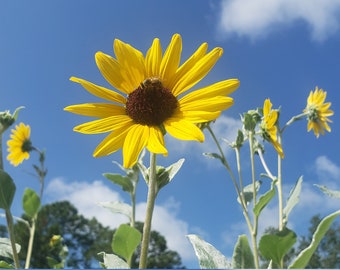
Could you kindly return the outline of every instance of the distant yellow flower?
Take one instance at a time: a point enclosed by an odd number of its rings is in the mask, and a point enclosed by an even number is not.
[[[261,128],[263,137],[272,144],[281,158],[284,158],[284,155],[281,144],[278,142],[277,137],[277,128],[276,124],[278,119],[278,111],[276,110],[272,110],[272,104],[270,101],[270,99],[266,99],[263,106],[263,118],[261,124]]]
[[[307,129],[308,133],[311,129],[313,129],[315,136],[319,137],[320,132],[324,136],[324,130],[331,132],[331,128],[329,126],[327,122],[332,122],[328,117],[333,115],[335,113],[330,109],[331,103],[329,102],[325,103],[326,95],[327,97],[327,92],[323,91],[323,90],[316,87],[314,93],[312,90],[307,100],[307,104],[305,110],[304,108],[304,113],[307,113],[307,121],[308,119]]]
[[[105,103],[88,103],[69,106],[65,108],[66,111],[99,119],[76,126],[74,130],[78,132],[87,134],[110,133],[95,149],[93,155],[96,157],[108,155],[122,148],[124,167],[129,168],[135,164],[142,149],[146,147],[150,152],[167,155],[164,139],[165,132],[180,140],[194,140],[204,142],[203,132],[195,125],[214,120],[220,115],[222,110],[229,108],[233,103],[233,99],[227,96],[238,88],[240,82],[236,79],[224,80],[183,95],[185,93],[205,77],[221,56],[224,51],[220,48],[215,48],[209,52],[207,43],[203,43],[191,57],[180,66],[180,60],[182,48],[182,42],[180,34],[175,34],[163,55],[160,42],[158,38],[154,40],[145,57],[141,52],[130,45],[116,39],[114,43],[114,52],[117,59],[98,51],[95,56],[97,66],[105,79],[122,94],[94,84],[79,78],[71,77],[72,81],[79,83],[92,94],[109,101]]]
[[[11,140],[7,141],[9,155],[8,153],[7,159],[10,161],[11,165],[17,166],[22,163],[24,159],[28,159],[30,155],[29,152],[33,149],[32,144],[30,140],[30,126],[22,123],[21,123],[14,128],[16,129],[12,129],[12,133],[10,136]]]
[[[52,247],[54,247],[58,245],[63,240],[61,236],[62,235],[53,235],[50,240],[49,245]]]

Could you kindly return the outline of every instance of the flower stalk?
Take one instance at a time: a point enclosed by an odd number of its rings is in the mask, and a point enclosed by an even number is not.
[[[156,167],[156,154],[150,152],[150,168],[149,172],[148,191],[147,201],[146,212],[145,220],[143,230],[143,235],[142,242],[140,259],[139,268],[142,269],[146,268],[147,264],[147,259],[148,251],[150,236],[152,219],[155,202],[156,196],[157,196],[156,189],[157,182]]]

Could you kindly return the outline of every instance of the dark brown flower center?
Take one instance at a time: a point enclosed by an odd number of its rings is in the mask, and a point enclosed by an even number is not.
[[[161,125],[164,121],[172,115],[174,111],[177,107],[178,102],[176,98],[169,89],[163,87],[162,82],[157,78],[149,78],[144,81],[140,86],[131,93],[128,97],[126,105],[126,111],[127,115],[131,117],[136,123],[146,125],[153,126],[157,126]]]

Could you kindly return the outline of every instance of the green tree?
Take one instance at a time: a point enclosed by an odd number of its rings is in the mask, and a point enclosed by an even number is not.
[[[99,252],[112,253],[112,249],[111,244],[114,230],[104,226],[94,218],[88,219],[78,213],[77,209],[69,201],[61,201],[43,206],[40,211],[38,216],[31,263],[31,268],[50,268],[48,264],[47,256],[59,261],[59,254],[60,250],[49,247],[50,240],[53,235],[61,235],[63,239],[63,244],[67,246],[69,252],[66,263],[66,267],[71,268],[99,268],[99,261],[102,261],[102,257],[97,255]],[[178,253],[168,249],[165,238],[156,231],[151,232],[150,250],[148,258],[148,268],[184,268],[181,264],[181,259]],[[21,260],[24,261],[27,252],[28,234],[27,226],[20,222],[15,225],[16,239],[21,246],[21,250],[19,254]],[[132,267],[138,267],[139,249],[135,252]],[[142,231],[143,224],[136,222],[136,228]],[[27,219],[24,215],[22,218]]]
[[[95,218],[87,219],[78,213],[77,209],[69,201],[62,201],[43,206],[38,216],[34,244],[34,248],[31,263],[32,268],[49,268],[47,257],[51,257],[58,260],[60,250],[49,247],[50,240],[53,235],[61,235],[63,238],[63,244],[67,246],[69,253],[67,260],[67,267],[78,268],[92,268],[95,264],[98,268],[98,260],[102,259],[96,254],[100,251],[110,252],[111,249],[112,229],[102,226]],[[16,238],[21,246],[20,259],[24,260],[27,252],[28,234],[26,226],[21,223],[17,223],[15,227],[16,234]],[[27,219],[24,215],[22,218]]]
[[[149,252],[148,253],[147,268],[152,269],[150,268],[168,269],[177,268],[175,269],[186,268],[182,264],[180,255],[175,251],[169,250],[167,246],[166,239],[160,234],[156,231],[151,231],[150,240]],[[138,247],[135,253],[134,252],[131,268],[138,268],[139,264],[140,251],[140,247]],[[136,222],[135,226],[142,234],[143,228],[143,222]]]

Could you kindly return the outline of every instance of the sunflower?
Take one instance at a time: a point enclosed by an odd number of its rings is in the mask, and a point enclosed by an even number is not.
[[[282,159],[283,157],[284,159],[284,155],[281,144],[278,142],[277,137],[277,128],[276,124],[278,119],[278,111],[276,110],[272,110],[272,104],[269,99],[264,100],[263,111],[263,118],[261,124],[262,136],[273,145],[275,149]]]
[[[73,131],[89,134],[109,133],[93,152],[94,157],[98,157],[108,155],[122,148],[124,167],[129,168],[135,164],[142,149],[146,147],[151,153],[167,155],[164,139],[166,133],[180,140],[192,140],[203,142],[204,138],[203,132],[198,128],[197,124],[215,120],[223,111],[233,105],[233,99],[227,96],[238,88],[240,80],[234,79],[224,80],[188,93],[190,89],[205,77],[221,56],[223,52],[222,48],[215,48],[209,52],[207,43],[203,43],[184,63],[180,65],[180,60],[182,48],[182,42],[180,34],[174,34],[164,54],[159,39],[155,38],[145,57],[141,52],[130,45],[115,38],[113,46],[116,59],[100,51],[95,54],[96,64],[104,78],[118,91],[114,91],[79,78],[71,77],[71,81],[81,84],[90,93],[107,101],[103,103],[87,103],[68,106],[64,110],[77,114],[98,118],[98,119],[76,126]]]
[[[315,136],[319,137],[320,132],[324,136],[324,130],[331,132],[331,129],[327,122],[332,122],[328,117],[333,115],[335,113],[330,109],[331,103],[329,102],[325,103],[326,95],[327,97],[327,92],[323,91],[323,90],[316,87],[314,93],[312,90],[308,96],[306,108],[304,109],[304,113],[306,113],[308,122],[307,127],[308,132],[313,129]]]
[[[7,141],[9,155],[8,154],[7,158],[10,162],[12,165],[17,166],[23,162],[23,160],[28,159],[30,155],[29,152],[33,150],[32,144],[30,138],[30,126],[22,123],[21,123],[14,128],[16,129],[12,129],[12,133],[10,136],[11,140]]]

